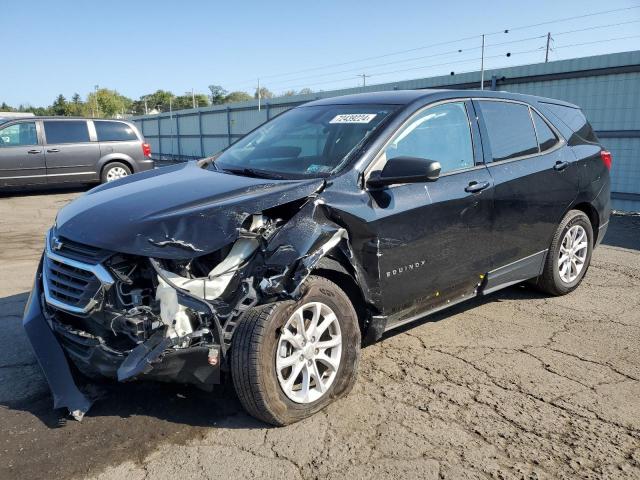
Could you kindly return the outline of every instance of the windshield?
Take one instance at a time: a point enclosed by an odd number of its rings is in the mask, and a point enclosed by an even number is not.
[[[325,105],[319,106],[300,107],[288,111],[244,137],[224,151],[215,161],[212,168],[247,175],[280,178],[298,178],[327,176],[340,168],[349,157],[350,153],[356,150],[378,125],[398,108],[392,105]]]

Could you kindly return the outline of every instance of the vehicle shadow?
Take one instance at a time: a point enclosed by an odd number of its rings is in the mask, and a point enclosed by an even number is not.
[[[111,417],[154,417],[165,422],[200,427],[211,427],[243,411],[230,384],[221,385],[212,392],[207,392],[192,386],[144,381],[121,383],[106,381],[94,383],[78,378],[78,385],[95,401],[86,418]],[[57,428],[65,423],[66,412],[52,410],[53,400],[22,326],[22,314],[29,292],[0,298],[0,324],[3,334],[0,344],[0,367],[1,371],[0,392],[0,407],[31,413],[49,428]],[[260,422],[251,420],[244,415],[240,415],[240,428],[266,427]],[[234,428],[234,421],[224,421],[225,428]]]
[[[615,215],[611,217],[607,232],[601,244],[640,251],[640,216],[635,215]]]
[[[473,298],[436,313],[429,315],[387,332],[383,335],[382,340],[392,337],[424,324],[438,322],[454,315],[468,311],[488,303],[500,302],[507,300],[528,300],[548,297],[549,296],[531,286],[524,284],[520,284],[497,291],[486,296],[482,296]]]

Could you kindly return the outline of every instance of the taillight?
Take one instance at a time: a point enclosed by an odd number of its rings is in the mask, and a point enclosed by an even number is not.
[[[610,152],[605,150],[601,150],[600,155],[601,155],[601,159],[604,164],[609,171],[611,168],[612,160],[612,156]]]
[[[146,143],[143,143],[142,146],[143,155],[146,157],[150,158],[151,156],[151,149],[150,144]]]

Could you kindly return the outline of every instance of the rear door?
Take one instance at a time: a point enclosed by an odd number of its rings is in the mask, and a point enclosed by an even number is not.
[[[557,131],[534,109],[524,103],[503,100],[482,99],[473,101],[480,119],[487,165],[495,183],[494,204],[494,240],[487,246],[493,253],[493,268],[497,269],[514,264],[509,268],[521,271],[513,273],[512,284],[519,276],[536,276],[557,225],[578,194],[578,174],[574,157]]]
[[[38,137],[38,120],[27,120],[0,127],[0,187],[7,186],[37,184],[42,184],[46,182],[45,156],[42,145]]]
[[[493,188],[491,176],[483,163],[478,129],[470,101],[455,100],[429,106],[410,117],[394,136],[374,164],[375,169],[399,156],[419,157],[439,161],[443,167],[440,178],[433,182],[394,185],[379,191],[369,191],[375,219],[370,225],[379,239],[378,254],[384,310],[389,317],[390,327],[408,320],[415,316],[473,295],[482,275],[490,269],[491,259],[485,250],[491,238]]]
[[[45,139],[45,153],[47,173],[47,183],[96,181],[100,178],[97,166],[100,155],[100,147],[94,136],[90,134],[87,120],[56,120],[43,120]]]

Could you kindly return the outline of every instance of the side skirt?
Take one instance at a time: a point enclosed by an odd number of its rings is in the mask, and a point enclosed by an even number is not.
[[[476,297],[487,295],[496,291],[527,280],[539,276],[542,272],[548,249],[546,249],[529,256],[493,270],[487,273],[484,282],[477,291],[440,306],[400,320],[392,323],[387,323],[384,327],[384,332],[391,330],[436,313]],[[387,321],[384,317],[376,316],[375,319],[378,325]],[[380,333],[376,340],[382,336]],[[378,331],[383,330],[378,327]]]

